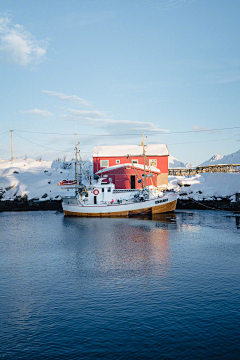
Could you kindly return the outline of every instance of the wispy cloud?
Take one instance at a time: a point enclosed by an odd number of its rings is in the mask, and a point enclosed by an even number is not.
[[[99,129],[106,135],[119,135],[128,133],[129,134],[135,134],[141,132],[156,133],[165,133],[170,130],[160,128],[155,124],[151,122],[138,121],[126,120],[117,120],[108,116],[107,112],[101,111],[96,110],[87,112],[72,109],[68,109],[69,113],[61,116],[64,118],[70,120],[77,121],[81,126],[86,128],[90,126],[94,129],[99,133]]]
[[[58,98],[63,100],[67,100],[67,101],[79,104],[86,106],[90,106],[91,105],[90,102],[75,95],[68,95],[54,91],[43,90],[41,91],[45,93],[49,96]]]
[[[36,108],[34,109],[23,111],[21,111],[21,113],[25,113],[30,114],[39,115],[44,117],[48,116],[52,116],[55,115],[51,112],[47,110],[41,110]]]
[[[47,41],[40,41],[36,40],[34,36],[21,25],[17,24],[12,24],[10,17],[0,17],[0,52],[5,56],[7,60],[22,65],[35,64],[41,62],[45,59],[46,51],[48,43]]]
[[[209,128],[205,127],[201,127],[197,124],[193,126],[193,130],[197,132],[206,131],[211,130]]]
[[[227,71],[224,71],[220,72],[217,74],[213,74],[209,76],[210,81],[217,84],[224,84],[238,82],[240,81],[240,70],[231,70]]]
[[[161,8],[165,10],[179,8],[179,7],[186,6],[192,4],[192,3],[198,1],[196,0],[157,0],[153,1],[151,0],[150,2],[150,6],[156,8]]]
[[[77,110],[69,108],[68,111],[73,115],[81,117],[89,117],[93,118],[100,117],[108,117],[109,115],[108,113],[104,111],[92,110],[89,111],[85,110]]]

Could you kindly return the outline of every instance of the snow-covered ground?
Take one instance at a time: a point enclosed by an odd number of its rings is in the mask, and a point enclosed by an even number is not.
[[[0,193],[4,192],[1,200],[12,199],[19,197],[27,196],[29,200],[32,199],[46,200],[59,198],[63,195],[66,195],[67,190],[69,195],[75,191],[62,189],[62,186],[56,186],[62,180],[71,180],[75,178],[75,162],[47,161],[38,161],[31,159],[23,160],[17,159],[12,161],[0,160]]]
[[[0,195],[2,192],[2,200],[13,199],[17,197],[22,197],[27,196],[28,199],[38,199],[41,201],[52,199],[60,199],[61,196],[74,194],[74,190],[68,190],[56,185],[62,180],[73,180],[75,177],[75,161],[64,162],[58,161],[38,161],[31,159],[22,160],[18,159],[12,161],[0,160]],[[174,176],[169,176],[169,183],[170,187],[176,187],[181,185],[179,194],[181,199],[192,198],[196,200],[216,198],[220,198],[228,196],[235,201],[235,194],[240,192],[240,173],[202,173],[191,177],[185,176],[178,177]],[[189,167],[187,163],[183,163],[171,156],[169,158],[170,167],[184,167]],[[228,160],[236,160],[229,163],[240,163],[240,150],[236,153],[228,156]],[[86,162],[86,167],[90,175],[92,175],[92,163]],[[224,156],[215,161],[222,161],[226,157]],[[86,174],[83,180],[87,180]],[[239,153],[239,159],[236,157]]]
[[[177,185],[181,185],[180,187],[179,198],[184,199],[192,198],[196,200],[201,200],[205,199],[208,200],[216,198],[220,200],[224,197],[230,197],[232,201],[236,200],[235,194],[240,192],[240,173],[204,173],[189,177],[185,176],[169,176],[169,186],[176,187]]]

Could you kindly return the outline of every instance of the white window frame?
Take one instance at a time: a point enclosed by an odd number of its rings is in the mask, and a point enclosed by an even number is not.
[[[134,164],[138,164],[138,159],[132,159],[132,163]]]
[[[100,160],[100,166],[101,168],[105,167],[109,167],[109,160]],[[108,165],[103,165],[103,162],[107,162]]]
[[[153,166],[157,167],[157,159],[149,159],[149,166]],[[155,165],[153,165],[150,163],[155,162]]]
[[[118,159],[116,159],[116,164],[120,164],[120,160]]]

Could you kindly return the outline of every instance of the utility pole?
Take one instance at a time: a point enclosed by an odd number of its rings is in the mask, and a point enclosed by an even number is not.
[[[13,139],[12,134],[13,130],[11,130],[11,160],[13,163]]]

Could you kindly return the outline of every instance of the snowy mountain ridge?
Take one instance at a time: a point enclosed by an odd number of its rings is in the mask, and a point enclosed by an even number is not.
[[[192,165],[188,163],[184,163],[179,160],[173,156],[171,155],[169,155],[168,160],[168,165],[170,169],[177,168],[190,168]]]
[[[229,155],[222,155],[216,154],[213,156],[208,160],[200,164],[199,166],[215,165],[222,164],[240,164],[240,150],[238,150],[238,151]]]

